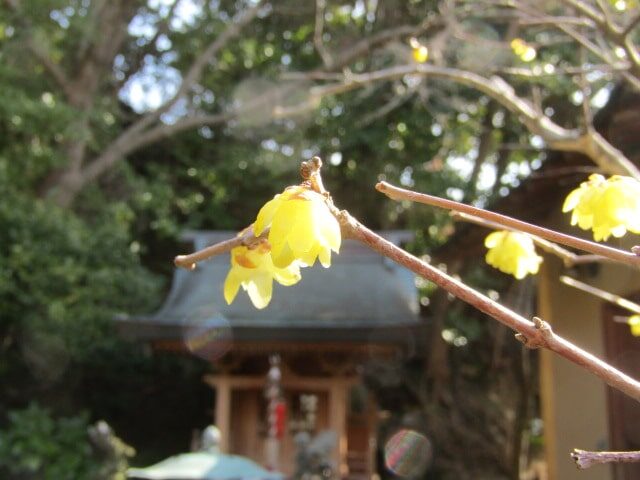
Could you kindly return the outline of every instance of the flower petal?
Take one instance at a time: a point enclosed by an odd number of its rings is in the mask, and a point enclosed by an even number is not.
[[[272,277],[269,275],[264,273],[254,277],[251,281],[242,284],[254,306],[258,309],[263,309],[269,304],[272,297],[272,290],[273,286]]]
[[[231,304],[235,298],[237,294],[238,290],[240,286],[240,280],[236,270],[232,268],[227,275],[224,284],[224,297],[227,304]]]
[[[282,202],[280,199],[280,195],[276,195],[273,199],[266,203],[260,210],[258,214],[253,228],[255,237],[261,235],[264,231],[271,223],[274,215],[276,211]]]

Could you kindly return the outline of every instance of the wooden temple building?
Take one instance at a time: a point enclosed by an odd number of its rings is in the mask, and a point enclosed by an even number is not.
[[[230,307],[223,299],[223,283],[229,268],[229,255],[223,255],[202,263],[193,271],[176,269],[171,290],[163,306],[153,316],[120,318],[119,327],[124,336],[149,344],[156,349],[194,353],[210,361],[211,371],[203,380],[215,390],[214,423],[221,431],[222,452],[244,455],[264,465],[268,464],[266,446],[268,442],[266,385],[270,358],[277,356],[281,373],[279,384],[286,410],[286,420],[279,440],[276,469],[286,474],[294,474],[296,449],[293,437],[302,430],[312,435],[331,430],[336,438],[332,462],[342,478],[369,478],[376,471],[377,427],[379,412],[363,384],[361,373],[367,362],[400,357],[416,349],[421,341],[418,298],[412,273],[353,241],[344,241],[340,255],[333,255],[331,268],[325,269],[320,266],[304,269],[302,281],[287,288],[275,284],[272,302],[264,311],[255,309],[242,289]],[[197,231],[184,236],[197,249],[234,236],[233,232]],[[397,244],[411,239],[409,232],[389,231],[382,234]]]

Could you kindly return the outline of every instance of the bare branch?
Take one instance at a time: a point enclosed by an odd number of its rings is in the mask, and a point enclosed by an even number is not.
[[[326,6],[326,0],[316,0],[315,28],[314,31],[314,45],[319,54],[322,59],[325,68],[330,69],[333,67],[333,60],[325,46],[323,38],[324,22],[324,18]]]
[[[578,264],[611,262],[611,259],[598,255],[592,255],[588,254],[582,255],[578,255],[571,251],[566,249],[555,243],[535,235],[530,235],[535,244],[544,251],[560,258],[566,267],[570,267]],[[496,230],[520,231],[520,230],[508,227],[502,224],[464,213],[458,212],[452,212],[452,218],[465,221],[488,228]]]
[[[591,466],[608,463],[623,463],[640,462],[640,451],[618,452],[599,452],[574,449],[571,455],[579,469],[585,469],[590,468]]]
[[[214,256],[229,252],[234,248],[240,246],[244,246],[253,247],[267,237],[268,233],[268,228],[258,237],[254,236],[253,225],[250,225],[237,236],[233,238],[212,245],[191,254],[183,255],[179,255],[174,258],[174,263],[176,267],[180,267],[189,270],[194,270],[197,263],[210,259]]]
[[[30,22],[20,10],[20,4],[18,0],[4,0],[5,5],[16,15],[21,26],[21,33],[25,40],[25,44],[28,49],[41,64],[55,82],[57,86],[61,88],[65,96],[69,98],[73,93],[70,88],[69,79],[64,71],[50,56],[46,49],[35,40],[32,33],[32,26]]]
[[[636,401],[640,401],[640,382],[626,375],[600,359],[581,349],[553,332],[547,323],[536,317],[530,321],[438,269],[405,251],[371,231],[346,212],[342,211],[339,217],[344,237],[358,240],[384,256],[396,262],[437,285],[453,295],[500,322],[518,333],[517,338],[530,348],[546,348],[587,370],[611,386],[628,395]]]
[[[583,67],[579,66],[557,67],[549,71],[540,68],[504,67],[493,70],[493,74],[501,74],[519,76],[527,78],[533,78],[554,77],[560,75],[576,75],[585,74],[597,71],[623,72],[629,70],[629,63],[624,62],[620,62],[612,65],[607,63],[592,65]]]
[[[560,281],[567,285],[585,292],[612,303],[632,312],[636,314],[640,314],[640,305],[624,298],[616,294],[611,293],[567,276],[560,276]]]
[[[588,4],[583,2],[580,0],[563,0],[563,2],[573,7],[582,14],[593,21],[598,25],[602,27],[607,28],[606,20],[605,16],[596,10]]]
[[[59,183],[53,187],[53,200],[60,205],[68,205],[87,182],[91,181],[99,177],[125,155],[166,135],[189,128],[204,125],[208,122],[215,123],[229,119],[232,114],[224,114],[212,116],[202,116],[186,119],[174,125],[159,124],[148,130],[156,122],[198,81],[204,68],[229,41],[240,33],[241,29],[249,23],[259,12],[261,5],[260,0],[256,5],[236,18],[193,62],[185,75],[180,87],[174,96],[160,108],[148,113],[125,130],[96,158],[80,171],[69,170],[61,177]]]
[[[421,64],[398,66],[364,74],[351,74],[345,77],[344,83],[331,84],[313,89],[312,94],[318,97],[346,92],[370,83],[400,79],[406,76],[415,75],[445,79],[474,88],[494,99],[514,114],[518,115],[531,133],[541,136],[550,148],[564,151],[572,151],[582,153],[590,157],[603,171],[613,174],[627,175],[640,179],[640,170],[597,132],[584,132],[566,129],[557,124],[526,100],[516,95],[513,87],[498,76],[487,78],[472,72],[457,69]]]
[[[416,192],[396,187],[386,182],[381,182],[376,185],[376,189],[395,201],[408,200],[464,213],[495,222],[510,228],[543,238],[550,241],[605,257],[629,266],[640,267],[640,258],[635,254],[585,240],[548,229],[493,212],[457,202],[426,194]]]
[[[637,15],[630,20],[626,27],[622,30],[622,34],[625,38],[629,36],[634,29],[640,24],[640,13],[638,13]]]
[[[220,35],[202,52],[197,56],[189,68],[182,81],[179,88],[173,97],[166,102],[163,106],[149,113],[140,120],[130,127],[131,132],[135,133],[139,132],[160,118],[163,114],[167,112],[197,83],[201,76],[204,67],[214,59],[217,53],[225,47],[231,39],[235,38],[240,33],[242,29],[254,19],[262,7],[262,0],[259,0],[257,4],[247,11],[242,13],[234,19]],[[122,134],[127,136],[127,130]]]

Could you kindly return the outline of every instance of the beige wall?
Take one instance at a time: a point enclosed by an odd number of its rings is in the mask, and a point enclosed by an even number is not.
[[[610,467],[600,466],[579,472],[569,455],[573,448],[600,450],[607,448],[609,439],[606,391],[603,382],[584,370],[548,351],[541,351],[541,390],[547,459],[549,463],[550,480],[611,480],[612,474]],[[603,303],[599,299],[558,282],[558,277],[565,272],[558,258],[546,256],[538,278],[539,284],[538,310],[541,317],[548,321],[557,333],[599,357],[604,358],[604,347],[602,331],[602,319]],[[584,273],[576,278],[611,292],[623,295],[640,289],[640,276],[626,267],[600,264],[595,274]]]

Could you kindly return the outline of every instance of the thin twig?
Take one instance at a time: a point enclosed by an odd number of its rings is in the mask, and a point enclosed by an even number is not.
[[[640,451],[616,452],[611,451],[603,452],[587,451],[576,449],[574,449],[571,455],[579,469],[587,469],[594,465],[609,463],[625,463],[640,462]]]
[[[547,240],[608,258],[626,265],[640,267],[640,258],[633,253],[620,250],[604,245],[599,244],[561,233],[496,213],[453,201],[396,187],[386,182],[381,182],[376,185],[376,189],[394,200],[407,200],[465,213],[499,223],[500,224],[529,234],[538,236]]]
[[[629,36],[632,31],[640,24],[640,13],[638,13],[635,17],[631,19],[631,20],[623,30],[622,32],[622,36],[625,37]]]
[[[579,264],[609,262],[613,260],[597,255],[578,255],[568,250],[553,242],[544,239],[535,235],[531,235],[532,241],[544,251],[560,258],[566,267],[570,267]],[[511,228],[496,222],[491,221],[480,217],[459,212],[452,212],[452,218],[458,219],[479,225],[488,228],[498,230],[520,231],[517,229]]]
[[[314,45],[322,60],[325,68],[330,69],[333,65],[333,60],[330,54],[324,44],[323,34],[324,28],[324,20],[326,5],[326,0],[316,0],[315,28],[314,33]]]
[[[624,298],[616,294],[611,293],[567,276],[562,275],[559,279],[562,283],[580,290],[617,305],[630,311],[636,314],[640,314],[640,305]]]
[[[214,256],[222,254],[230,251],[234,248],[240,246],[252,246],[266,238],[268,232],[268,228],[258,237],[255,236],[253,230],[253,224],[241,232],[238,236],[215,244],[187,255],[179,255],[174,258],[174,262],[175,266],[191,270],[195,269],[197,263],[204,261]]]
[[[538,67],[539,68],[505,67],[493,70],[494,73],[518,76],[529,78],[554,77],[558,75],[571,75],[591,73],[596,71],[600,72],[604,71],[617,72],[625,71],[629,69],[629,64],[622,62],[618,64],[596,64],[591,66],[585,67],[576,66],[558,67],[548,70]]]

